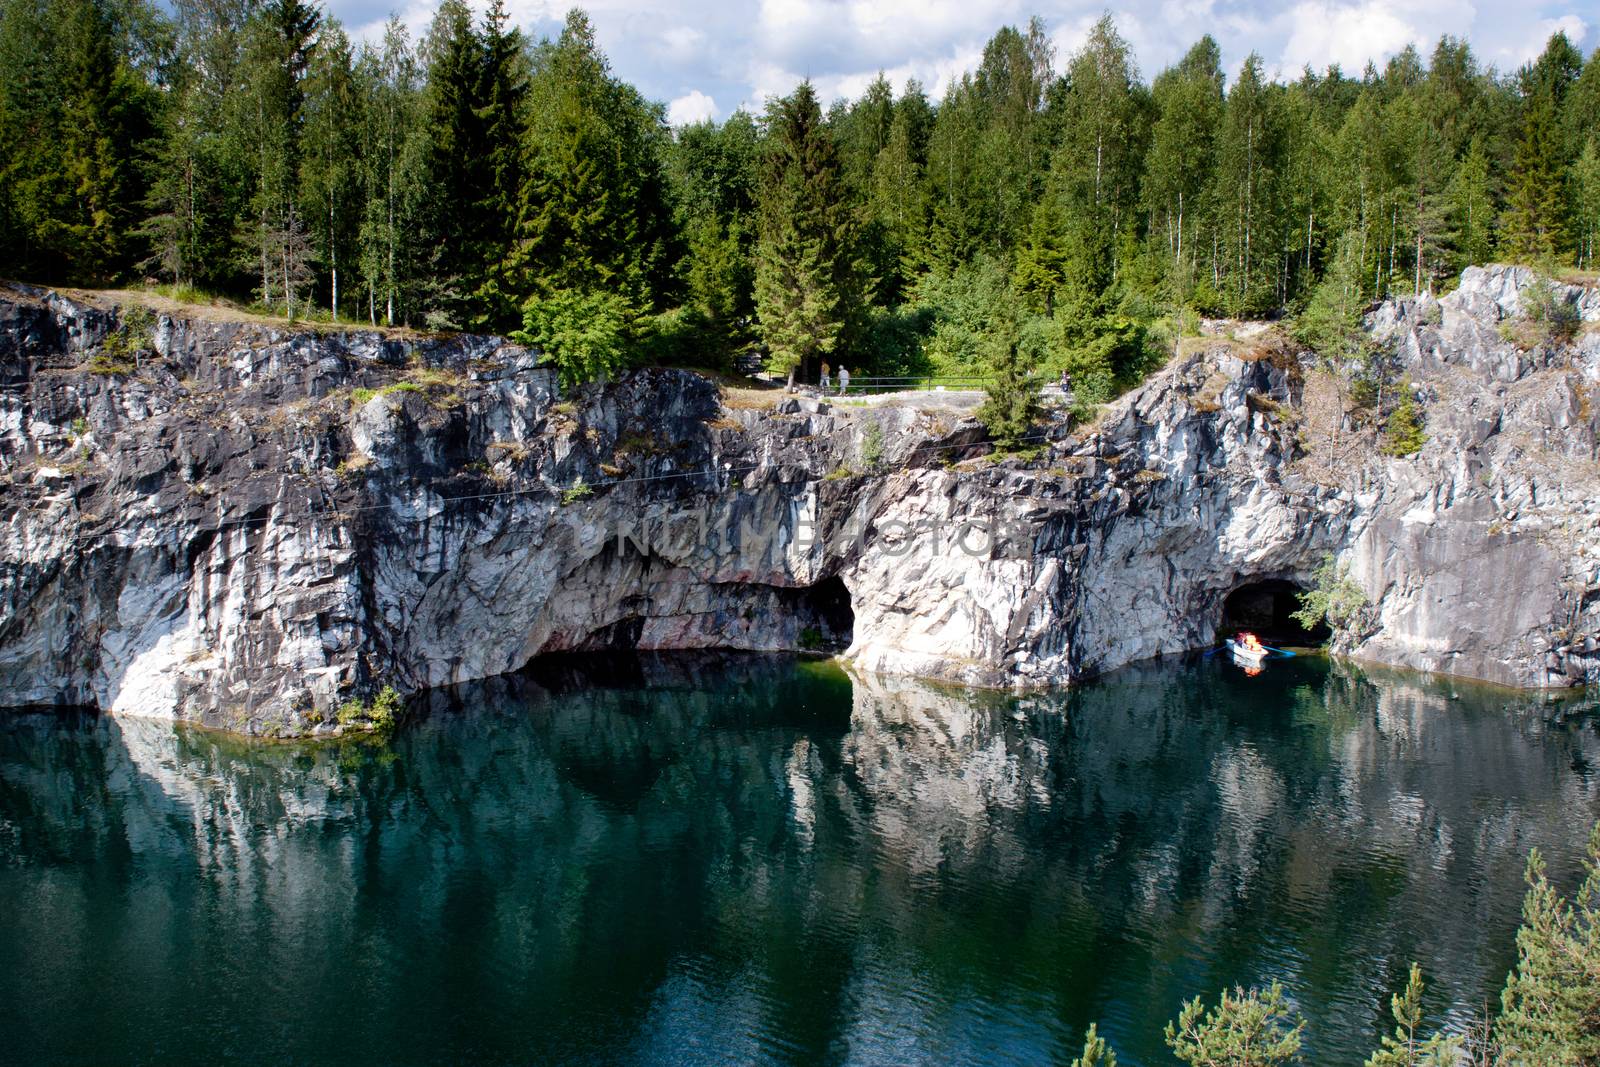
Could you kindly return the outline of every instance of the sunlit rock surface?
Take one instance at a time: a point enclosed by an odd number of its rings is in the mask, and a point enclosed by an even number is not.
[[[425,339],[157,316],[147,329],[112,310],[20,288],[0,293],[0,704],[92,704],[115,714],[189,719],[256,734],[326,729],[338,702],[389,683],[406,693],[512,672],[544,652],[614,648],[841,649],[860,669],[1003,687],[1056,685],[1213,642],[1224,597],[1245,582],[1277,578],[1305,584],[1326,556],[1337,556],[1371,601],[1367,617],[1340,649],[1366,659],[1538,688],[1600,680],[1600,470],[1597,461],[1600,297],[1590,290],[1565,291],[1587,324],[1572,344],[1527,344],[1514,332],[1532,274],[1501,267],[1469,270],[1449,296],[1385,303],[1369,316],[1373,333],[1392,342],[1425,414],[1428,442],[1416,457],[1382,456],[1370,428],[1318,423],[1314,356],[1220,339],[1181,357],[1082,429],[1055,415],[1042,429],[1038,459],[991,461],[976,423],[948,410],[784,399],[774,407],[725,407],[713,383],[689,373],[649,369],[565,398],[536,354],[493,337]],[[122,373],[131,336],[150,346]]]

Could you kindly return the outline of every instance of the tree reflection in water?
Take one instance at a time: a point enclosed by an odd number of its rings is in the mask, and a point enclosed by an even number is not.
[[[764,657],[546,661],[527,674],[433,695],[388,744],[257,745],[152,721],[15,717],[0,725],[0,1024],[26,1058],[301,1061],[1034,1062],[1067,1059],[1092,1020],[1130,1063],[1165,1061],[1159,1031],[1186,995],[1280,977],[1299,999],[1319,1062],[1357,1062],[1386,1022],[1387,999],[1416,958],[1430,977],[1429,1017],[1463,1019],[1497,990],[1511,959],[1525,853],[1538,844],[1570,885],[1586,828],[1600,812],[1594,721],[1534,698],[1303,658],[1250,679],[1218,662],[1128,670],[1070,694],[1014,696],[847,674],[832,666]]]

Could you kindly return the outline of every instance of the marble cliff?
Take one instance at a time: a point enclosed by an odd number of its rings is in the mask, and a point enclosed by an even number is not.
[[[1266,579],[1303,584],[1332,555],[1364,593],[1366,608],[1336,639],[1337,651],[1368,660],[1540,689],[1600,680],[1600,291],[1559,290],[1585,324],[1571,341],[1544,340],[1526,321],[1533,275],[1516,267],[1470,268],[1450,295],[1384,303],[1367,316],[1425,417],[1427,442],[1416,456],[1385,456],[1362,418],[1344,415],[1335,377],[1272,330],[1188,340],[1166,368],[1082,427],[1054,414],[1039,427],[1036,456],[996,458],[971,415],[941,402],[864,404],[731,392],[692,372],[646,369],[565,395],[537,354],[498,338],[285,328],[240,317],[9,286],[0,296],[0,705],[92,705],[116,715],[186,718],[247,733],[292,734],[331,730],[336,706],[390,684],[403,694],[506,674],[544,653],[619,648],[835,649],[863,671],[1011,688],[1067,684],[1140,660],[1211,644],[1230,592]]]

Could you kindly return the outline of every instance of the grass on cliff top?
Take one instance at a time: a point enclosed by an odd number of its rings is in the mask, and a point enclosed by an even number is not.
[[[112,289],[87,289],[67,287],[46,287],[75,302],[106,310],[119,306],[135,305],[172,316],[214,322],[235,322],[320,333],[371,332],[401,340],[421,340],[441,335],[405,327],[373,325],[359,318],[334,321],[327,309],[314,309],[291,320],[262,307],[245,307],[234,301],[187,286],[160,285],[147,287]],[[29,299],[25,293],[0,283],[8,292],[20,299]]]

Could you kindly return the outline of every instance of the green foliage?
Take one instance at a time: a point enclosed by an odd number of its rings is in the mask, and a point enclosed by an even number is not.
[[[523,329],[511,335],[519,343],[539,349],[555,364],[564,385],[571,387],[589,381],[606,379],[627,366],[631,325],[631,309],[624,298],[612,293],[597,291],[556,290],[546,295],[533,297],[523,306]]]
[[[106,375],[125,375],[134,373],[145,355],[154,352],[152,332],[155,324],[155,314],[142,305],[133,304],[120,308],[118,325],[103,339],[95,356],[88,362],[91,373]]]
[[[762,207],[755,276],[755,297],[761,336],[768,349],[768,369],[793,376],[798,369],[809,378],[809,367],[834,351],[854,314],[858,282],[855,272],[855,223],[842,182],[833,137],[824,125],[814,89],[805,81],[789,96],[772,102],[767,118],[768,140],[762,185]]]
[[[628,358],[719,367],[762,341],[774,369],[812,372],[821,360],[882,373],[983,373],[1003,318],[1036,371],[1071,370],[1083,410],[1136,383],[1172,345],[1161,325],[1194,313],[1253,315],[1299,310],[1299,329],[1331,365],[1352,373],[1364,360],[1358,310],[1367,300],[1432,287],[1498,249],[1518,259],[1593,269],[1600,233],[1600,68],[1557,32],[1537,61],[1506,77],[1481,64],[1464,41],[1443,38],[1427,59],[1409,47],[1359,82],[1334,71],[1274,83],[1256,55],[1225,78],[1219,43],[1206,36],[1148,83],[1112,18],[1099,18],[1075,53],[1057,57],[1043,23],[1001,27],[936,105],[915,82],[897,93],[882,76],[825,115],[809,85],[767,110],[669,131],[663,111],[613,74],[586,14],[574,9],[553,40],[525,41],[497,0],[478,18],[462,0],[443,0],[421,43],[393,19],[380,39],[358,44],[308,0],[161,6],[150,0],[0,0],[0,273],[52,284],[160,279],[301,317],[503,331],[524,324],[530,301],[575,306],[574,294],[606,294],[620,300]],[[600,335],[576,344],[609,366],[617,348]]]
[[[521,186],[516,241],[506,269],[506,288],[524,300],[537,293],[566,289],[608,293],[637,309],[661,309],[672,290],[677,235],[672,230],[665,161],[666,130],[660,108],[646,103],[634,88],[613,77],[585,13],[573,8],[558,39],[536,50],[523,143],[524,179]]]
[[[1199,996],[1184,1006],[1177,1020],[1166,1027],[1166,1041],[1179,1061],[1198,1067],[1266,1067],[1298,1061],[1304,1020],[1291,1011],[1281,985],[1275,981],[1266,991],[1236,989],[1221,994],[1217,1005],[1208,1009]]]
[[[1517,934],[1517,962],[1502,993],[1501,1010],[1493,1031],[1498,1063],[1513,1067],[1576,1067],[1600,1062],[1600,823],[1591,832],[1584,867],[1586,877],[1571,901],[1562,898],[1548,880],[1545,862],[1536,848],[1530,854],[1525,875],[1529,888],[1523,904],[1523,920]]]
[[[356,698],[348,699],[339,705],[335,713],[335,721],[340,727],[359,728],[385,733],[396,725],[405,704],[399,693],[390,685],[386,684],[369,702]]]
[[[1294,323],[1294,336],[1320,356],[1324,362],[1337,369],[1361,357],[1367,342],[1361,325],[1366,303],[1363,298],[1358,234],[1347,234],[1341,239],[1337,256],[1323,280],[1317,284],[1305,308]]]
[[[990,383],[986,391],[986,398],[976,414],[1000,448],[1011,452],[1021,448],[1040,418],[1039,383],[1015,336],[1007,337],[1005,332],[1001,332],[990,341]]]
[[[1409,456],[1419,451],[1427,440],[1420,408],[1416,401],[1409,381],[1402,381],[1399,390],[1399,400],[1385,422],[1383,452],[1393,456]]]
[[[1540,279],[1524,291],[1525,313],[1529,321],[1535,325],[1542,339],[1548,343],[1567,343],[1573,340],[1582,325],[1580,313],[1575,303],[1567,298],[1563,290],[1549,279]]]
[[[561,502],[564,507],[589,498],[593,495],[593,487],[585,483],[581,477],[571,486],[561,491]]]
[[[824,644],[824,637],[820,630],[814,627],[804,627],[798,636],[798,643],[801,649],[808,651],[815,651],[822,648]]]
[[[1098,1035],[1096,1024],[1091,1023],[1085,1035],[1085,1043],[1082,1053],[1072,1061],[1070,1067],[1117,1067],[1117,1058],[1115,1053],[1104,1039]]]
[[[1312,629],[1324,622],[1337,631],[1352,631],[1359,623],[1367,610],[1368,600],[1362,588],[1349,578],[1347,569],[1340,566],[1333,556],[1329,554],[1313,573],[1313,587],[1299,596],[1300,607],[1291,615],[1303,628]]]
[[[1391,1009],[1396,1025],[1393,1034],[1383,1036],[1381,1047],[1368,1058],[1365,1067],[1456,1067],[1463,1047],[1462,1038],[1436,1033],[1424,1039],[1419,1033],[1423,1017],[1422,1006],[1423,984],[1420,965],[1412,963],[1404,993],[1391,997]]]
[[[914,293],[913,306],[921,314],[923,323],[931,323],[931,330],[921,350],[934,374],[977,376],[987,372],[989,359],[988,340],[1009,316],[1014,319],[1005,272],[997,260],[982,257],[949,272],[934,270],[920,280]]]
[[[869,422],[863,434],[861,446],[861,457],[864,464],[870,469],[878,467],[883,462],[884,448],[884,443],[881,425],[876,420]]]

